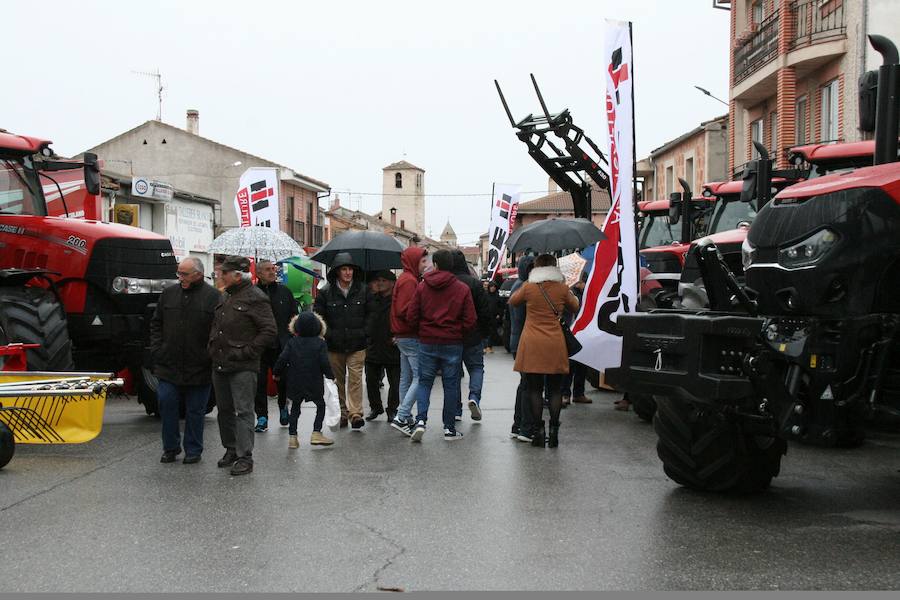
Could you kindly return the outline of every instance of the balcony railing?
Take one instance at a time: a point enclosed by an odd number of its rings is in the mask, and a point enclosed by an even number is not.
[[[756,30],[748,40],[734,50],[734,83],[738,83],[750,75],[762,66],[776,57],[778,50],[779,16],[777,10],[757,26]]]
[[[313,227],[313,245],[317,247],[322,246],[323,242],[323,227],[317,225]]]
[[[846,32],[844,5],[844,0],[795,0],[791,6],[791,16],[794,20],[795,26],[795,34],[791,44],[791,48],[799,48],[822,41],[845,36]]]

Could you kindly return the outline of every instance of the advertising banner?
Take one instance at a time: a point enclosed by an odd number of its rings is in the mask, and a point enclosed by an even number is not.
[[[514,228],[517,209],[518,210],[520,185],[506,184],[495,184],[492,202],[491,222],[488,234],[488,244],[489,244],[487,265],[485,271],[493,278],[497,269],[501,267],[506,254],[506,244],[509,237]]]
[[[240,179],[238,190],[235,197],[235,207],[239,227],[260,226],[279,229],[279,202],[277,168],[250,168],[243,173]]]

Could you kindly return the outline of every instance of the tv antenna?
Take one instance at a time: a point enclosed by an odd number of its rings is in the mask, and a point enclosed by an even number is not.
[[[162,102],[162,97],[164,86],[162,85],[161,74],[157,68],[155,72],[133,71],[131,72],[135,74],[155,78],[156,80],[158,99],[158,109],[156,119],[157,121],[161,121]]]

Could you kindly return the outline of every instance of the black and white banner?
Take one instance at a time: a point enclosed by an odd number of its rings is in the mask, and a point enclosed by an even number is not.
[[[485,272],[493,278],[496,272],[502,265],[505,258],[507,241],[515,225],[515,220],[519,202],[520,185],[504,184],[495,184],[492,201],[491,222],[488,234],[488,257]]]
[[[240,179],[239,187],[235,197],[235,208],[238,218],[238,227],[262,226],[280,230],[278,182],[277,169],[273,168],[250,168],[243,173]]]

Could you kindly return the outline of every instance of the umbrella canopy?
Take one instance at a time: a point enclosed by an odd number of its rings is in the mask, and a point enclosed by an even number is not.
[[[552,219],[539,221],[516,230],[510,237],[508,243],[509,250],[513,252],[551,252],[569,249],[579,249],[584,248],[604,239],[604,234],[590,220],[580,218],[578,219]]]
[[[299,244],[286,234],[278,230],[260,226],[250,226],[230,229],[213,240],[209,247],[209,251],[213,253],[251,257],[257,260],[264,260],[277,261],[284,258],[299,256],[305,256],[305,252]]]
[[[337,255],[342,252],[348,252],[363,271],[368,271],[403,268],[400,257],[403,248],[397,240],[386,234],[373,231],[348,231],[338,235],[331,240],[310,258],[315,261],[330,266]]]

